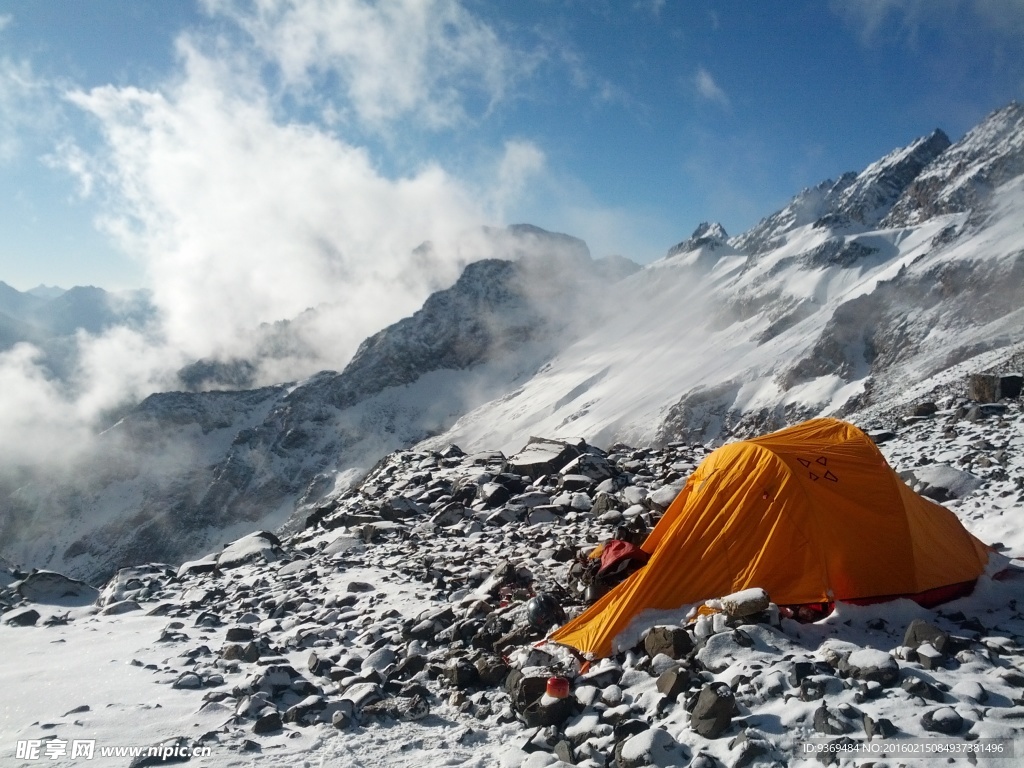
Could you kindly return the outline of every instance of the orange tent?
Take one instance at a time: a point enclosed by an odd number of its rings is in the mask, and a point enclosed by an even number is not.
[[[552,639],[596,658],[615,652],[614,640],[642,610],[674,609],[751,587],[763,587],[776,604],[791,605],[883,597],[912,596],[944,586],[974,581],[985,569],[989,548],[967,532],[953,512],[914,493],[889,466],[871,439],[853,425],[833,419],[816,419],[769,435],[720,447],[702,462],[641,547],[651,555],[648,564],[552,635]]]

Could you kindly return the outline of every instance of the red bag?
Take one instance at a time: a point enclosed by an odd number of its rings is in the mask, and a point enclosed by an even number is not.
[[[620,570],[620,566],[627,564],[638,567],[647,563],[651,555],[630,542],[614,539],[605,544],[601,556],[601,565],[597,575],[603,576]]]

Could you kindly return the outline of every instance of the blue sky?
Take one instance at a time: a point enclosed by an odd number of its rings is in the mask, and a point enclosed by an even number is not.
[[[619,253],[644,263],[659,257],[703,220],[718,220],[735,235],[781,206],[801,188],[863,166],[939,126],[955,140],[990,111],[1024,95],[1024,3],[1019,0],[888,0],[732,3],[672,0],[517,0],[514,4],[471,0],[261,0],[29,2],[0,1],[0,279],[22,289],[42,284],[154,288],[159,302],[184,308],[182,318],[217,309],[233,327],[281,318],[350,291],[384,301],[397,280],[424,287],[449,280],[468,255],[457,236],[475,224],[532,223],[585,238],[595,256]],[[408,252],[427,238],[442,252],[429,275],[409,273]],[[404,306],[414,307],[422,292],[410,289]]]

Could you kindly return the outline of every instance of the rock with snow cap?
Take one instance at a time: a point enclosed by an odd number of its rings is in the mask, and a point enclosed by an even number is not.
[[[193,672],[183,672],[173,683],[171,687],[181,689],[198,689],[203,687],[203,680],[199,675]]]
[[[884,686],[894,685],[899,679],[900,669],[895,659],[886,652],[873,649],[860,649],[850,653],[839,666],[840,671],[846,672],[851,676],[861,680],[878,682]]]
[[[769,594],[762,588],[750,588],[722,597],[718,601],[727,615],[736,618],[742,618],[766,611],[770,604]]]
[[[253,562],[274,562],[282,557],[281,541],[274,534],[267,531],[257,531],[234,541],[226,546],[217,558],[217,564],[219,568],[224,569],[236,568],[242,565]]]
[[[944,653],[951,637],[949,633],[921,619],[913,619],[908,626],[904,636],[903,645],[916,650],[921,644],[927,642],[940,653]]]
[[[215,553],[211,553],[199,559],[186,561],[179,566],[176,572],[176,577],[180,579],[186,576],[193,575],[197,575],[216,572],[218,565],[218,561],[219,555]]]
[[[559,471],[562,476],[583,476],[588,478],[593,482],[600,482],[610,478],[616,474],[616,469],[605,457],[595,453],[584,453],[563,466]]]
[[[831,709],[824,702],[815,710],[813,718],[813,727],[816,732],[826,735],[843,735],[851,733],[858,728],[863,718],[862,713],[855,711],[852,707],[848,708],[854,711],[837,710]]]
[[[665,729],[654,727],[633,735],[617,744],[615,750],[615,768],[643,768],[647,766],[663,767],[685,765],[689,757],[687,749],[682,745]]]
[[[664,512],[672,503],[676,498],[683,487],[684,483],[673,483],[662,487],[649,493],[643,501],[651,508],[659,512]]]
[[[927,712],[922,716],[920,721],[921,727],[928,731],[951,735],[958,734],[963,727],[963,719],[957,711],[950,707],[942,707]]]
[[[101,615],[121,615],[142,609],[138,602],[129,599],[108,604],[100,611]]]
[[[939,651],[929,642],[922,642],[917,646],[916,650],[918,661],[925,670],[934,670],[944,665],[945,659],[944,655]]]
[[[16,592],[25,599],[31,602],[43,604],[72,605],[87,605],[96,601],[100,591],[81,580],[71,578],[55,571],[40,570],[32,572],[14,586]]]
[[[385,694],[378,684],[370,682],[358,682],[345,689],[342,693],[341,697],[343,701],[351,702],[354,711],[357,715],[364,707],[384,699]]]
[[[509,470],[516,473],[534,478],[544,475],[556,473],[570,461],[580,455],[581,449],[578,443],[574,445],[567,442],[535,437],[531,437],[523,449],[508,459]]]
[[[137,601],[151,599],[152,595],[162,589],[168,580],[175,575],[174,569],[167,565],[154,563],[121,568],[115,574],[102,588],[97,604],[103,606],[131,599]]]
[[[732,763],[732,768],[745,768],[758,762],[759,758],[771,755],[776,752],[776,747],[766,734],[754,728],[744,728],[739,734],[730,741],[729,747],[731,751],[738,752]]]
[[[40,613],[32,607],[23,607],[6,612],[0,618],[0,622],[12,626],[19,626],[23,627],[30,626],[34,626],[40,618]]]
[[[410,499],[404,496],[395,496],[387,498],[382,504],[379,511],[382,519],[394,522],[424,515],[426,511],[425,507]]]
[[[941,703],[946,701],[946,697],[943,691],[936,686],[933,682],[911,674],[910,674],[901,681],[900,687],[908,693],[915,696],[928,700]]]
[[[950,694],[965,701],[978,704],[986,702],[988,698],[988,693],[984,687],[979,682],[971,680],[965,680],[957,683],[950,688]]]
[[[282,719],[284,723],[311,724],[316,720],[318,714],[323,711],[326,706],[326,702],[322,696],[314,694],[310,694],[300,701],[287,709],[283,714]]]

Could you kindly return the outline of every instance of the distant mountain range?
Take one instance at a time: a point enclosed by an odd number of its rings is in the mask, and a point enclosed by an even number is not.
[[[0,353],[24,341],[42,349],[44,366],[57,378],[63,378],[73,366],[76,349],[70,341],[78,331],[96,334],[118,326],[141,328],[153,318],[155,311],[145,290],[111,293],[93,286],[78,286],[68,290],[40,285],[24,293],[0,281]]]
[[[153,394],[101,437],[105,449],[87,479],[66,477],[7,490],[3,554],[13,560],[96,578],[124,563],[187,558],[253,528],[286,525],[343,491],[383,455],[403,446],[437,451],[453,441],[466,451],[515,451],[532,436],[586,438],[591,444],[654,444],[677,440],[712,442],[769,430],[815,415],[837,414],[866,425],[881,423],[921,400],[948,395],[968,371],[1001,368],[1017,358],[1024,342],[1024,109],[1016,102],[993,113],[954,144],[938,129],[866,167],[799,192],[788,205],[734,238],[716,223],[704,223],[662,259],[640,269],[624,260],[594,261],[582,241],[524,225],[488,233],[516,243],[513,260],[484,259],[469,264],[455,285],[431,295],[418,312],[367,338],[342,372],[324,371],[302,382],[244,390],[248,361],[206,359],[182,373],[184,391]],[[41,322],[41,296],[0,295],[0,311],[14,324],[10,333],[66,330],[55,307]],[[91,327],[118,319],[95,310]],[[80,306],[66,298],[74,289],[47,301]]]

